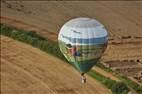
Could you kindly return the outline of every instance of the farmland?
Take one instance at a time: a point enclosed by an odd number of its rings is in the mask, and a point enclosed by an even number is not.
[[[141,84],[142,80],[140,79],[142,68],[142,13],[142,1],[116,1],[118,2],[112,1],[107,2],[105,1],[88,1],[90,2],[82,1],[59,1],[61,2],[54,1],[50,1],[48,2],[44,1],[40,2],[36,1],[24,1],[20,0],[22,1],[3,1],[1,5],[1,22],[18,28],[27,30],[28,31],[36,31],[36,32],[44,37],[49,39],[53,41],[57,41],[57,36],[59,31],[61,27],[64,23],[72,18],[78,17],[82,16],[95,18],[104,24],[107,29],[108,30],[110,35],[109,40],[109,44],[107,49],[102,58],[102,61],[105,62],[106,66],[108,66],[118,73],[122,73],[138,83]],[[34,59],[27,61],[23,61],[17,60],[18,57],[13,56],[15,61],[13,62],[20,62],[27,63],[33,61],[35,62]],[[4,53],[14,54],[15,52],[8,53],[12,50],[14,50],[14,48],[7,48],[7,50],[11,50]],[[5,60],[3,62],[7,61],[9,57],[6,55],[4,55]],[[5,40],[9,40],[14,41],[12,40],[7,38],[1,39]],[[29,48],[31,49],[27,49],[30,53],[30,51],[35,48]],[[1,66],[8,66],[3,64],[8,64],[10,63],[2,63],[3,65]],[[13,66],[8,65],[10,66],[7,69],[7,71]],[[81,94],[84,94],[81,92],[86,92],[80,89]],[[49,60],[54,62],[55,62],[53,58]],[[24,73],[21,77],[26,76]],[[39,88],[37,87],[38,89],[43,88],[39,86]],[[103,86],[96,86],[97,88]],[[32,56],[37,58],[36,56],[32,55]],[[103,93],[97,93],[100,94],[105,94]],[[22,73],[16,73],[18,74],[16,75],[20,74]],[[33,62],[30,65],[34,64]],[[58,62],[57,65],[55,64],[57,68]],[[25,54],[24,56],[27,58]],[[63,64],[63,66],[67,66],[65,65]],[[7,74],[9,73],[6,73],[3,75]],[[40,77],[40,75],[36,76]],[[92,92],[91,90],[90,88],[90,92]],[[46,56],[41,55],[44,57]],[[10,43],[9,46],[11,46]],[[68,64],[67,67],[69,67]],[[9,44],[4,44],[7,45]],[[25,48],[20,48],[23,49]],[[3,52],[2,55],[4,54]],[[60,89],[59,90],[61,93]]]
[[[141,28],[142,30],[142,23],[141,25],[142,17],[142,12],[140,11],[142,8],[141,6],[142,2],[140,1],[133,1],[129,2],[125,1],[117,1],[119,2],[112,1],[108,2],[98,1],[88,1],[90,2],[82,1],[74,1],[76,2],[70,1],[59,1],[61,2],[53,1],[41,1],[43,2],[35,1],[16,1],[12,1],[12,2],[3,0],[1,16],[5,17],[5,19],[8,18],[15,20],[13,21],[9,20],[9,22],[5,22],[13,25],[14,23],[18,26],[24,28],[26,28],[31,30],[35,30],[39,31],[44,36],[50,37],[49,36],[48,32],[53,32],[51,33],[55,34],[56,39],[61,26],[67,21],[72,18],[83,16],[91,17],[95,18],[104,24],[105,26],[109,31],[111,37],[116,38],[120,38],[123,36],[127,36],[142,37]],[[16,21],[25,23],[25,25],[21,26],[20,24],[16,24]],[[33,26],[33,28],[28,28],[29,25]],[[38,30],[36,29],[40,29],[41,30]]]
[[[112,94],[105,87],[95,80],[87,76],[88,81],[86,85],[82,85],[80,82],[80,75],[74,68],[69,65],[58,59],[50,55],[43,52],[38,49],[23,43],[14,40],[7,37],[1,36],[1,46],[2,44],[1,51],[1,69],[1,89],[2,94],[6,94],[8,93],[13,94],[17,93],[28,94],[34,93],[43,94],[81,94],[93,94],[94,91],[97,94]]]
[[[107,29],[108,29],[110,36],[109,46],[107,52],[106,50],[107,55],[106,55],[105,59],[118,59],[117,56],[121,59],[130,59],[130,58],[134,59],[138,59],[142,56],[141,52],[142,42],[142,31],[141,33],[142,27],[142,1],[133,1],[129,2],[125,1],[116,1],[118,2],[112,1],[107,2],[103,1],[88,1],[90,2],[82,1],[62,1],[58,2],[54,1],[47,1],[49,2],[44,1],[40,2],[36,1],[35,2],[29,1],[11,1],[13,2],[7,1],[3,1],[1,9],[2,9],[1,14],[1,19],[2,23],[6,23],[6,24],[14,26],[31,31],[32,30],[36,31],[41,35],[51,40],[56,41],[57,41],[57,36],[60,29],[63,24],[67,21],[73,18],[82,16],[85,17],[90,17],[95,18],[104,24]],[[115,51],[117,48],[117,52]],[[114,52],[114,56],[112,55]]]

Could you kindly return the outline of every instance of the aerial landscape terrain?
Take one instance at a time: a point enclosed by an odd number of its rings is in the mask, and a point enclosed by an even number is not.
[[[2,45],[1,50],[2,48],[1,62],[2,60],[1,64],[2,70],[1,68],[2,93],[3,94],[9,93],[10,94],[20,94],[18,93],[27,94],[35,93],[40,94],[93,94],[94,91],[97,94],[110,94],[110,92],[102,85],[100,83],[89,77],[87,77],[88,81],[86,86],[82,86],[80,82],[80,77],[79,73],[75,71],[72,67],[67,64],[64,64],[64,62],[54,57],[43,52],[38,49],[34,48],[31,46],[24,44],[3,36],[1,36],[1,41]]]
[[[114,75],[121,74],[126,76],[133,81],[141,86],[142,86],[142,1],[29,1],[21,0],[17,1],[3,0],[1,2],[1,13],[0,17],[1,23],[10,26],[27,31],[34,31],[41,36],[53,42],[57,42],[58,36],[60,29],[64,23],[73,18],[80,17],[87,17],[94,18],[101,22],[105,26],[109,33],[109,39],[108,46],[100,61],[106,68],[110,68],[114,73],[110,73],[101,68],[97,66],[93,67],[93,71],[94,70],[108,78],[118,81],[121,80]],[[56,57],[42,51],[27,44],[18,41],[8,37],[1,35],[1,43],[0,41],[1,49],[1,93],[4,94],[112,94],[112,92],[102,84],[98,81],[87,75],[87,82],[85,86],[80,83],[80,74],[72,66],[68,64]],[[131,94],[139,94],[135,92]]]

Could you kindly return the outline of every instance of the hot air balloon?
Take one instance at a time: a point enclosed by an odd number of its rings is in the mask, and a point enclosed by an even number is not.
[[[103,24],[102,24],[98,21],[94,19],[85,17],[81,17],[73,19],[72,19],[65,23],[60,30],[58,37],[58,41],[60,49],[63,54],[68,61],[70,63],[80,72],[82,76],[82,80],[84,81],[87,79],[84,79],[84,73],[88,72],[97,62],[101,57],[107,46],[108,39],[108,35],[107,31],[104,26]]]

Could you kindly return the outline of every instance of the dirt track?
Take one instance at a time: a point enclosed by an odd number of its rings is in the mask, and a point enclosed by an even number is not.
[[[92,68],[92,69],[101,74],[104,75],[104,76],[116,81],[120,81],[117,77],[110,73],[105,71],[100,68],[96,66]]]
[[[2,5],[1,17],[2,16],[10,18],[18,20],[16,21],[21,21],[27,24],[40,28],[39,32],[42,33],[48,37],[48,32],[52,32],[57,33],[62,25],[67,21],[73,18],[83,16],[91,17],[95,18],[104,24],[108,30],[112,38],[119,38],[122,36],[132,35],[133,36],[138,36],[142,37],[142,31],[141,33],[142,27],[142,1],[108,1],[87,1],[89,2],[83,1],[59,1],[61,2],[55,1],[41,1],[43,2],[35,1],[24,1],[20,0],[22,1],[10,1],[4,2],[0,5]]]
[[[33,47],[23,43],[18,42],[9,38],[2,36],[1,37],[1,87],[1,93],[4,94],[54,94],[111,94],[107,89],[98,82],[91,78],[87,76],[87,84],[83,85],[80,82],[80,76],[78,72],[73,68],[69,65],[60,60]]]

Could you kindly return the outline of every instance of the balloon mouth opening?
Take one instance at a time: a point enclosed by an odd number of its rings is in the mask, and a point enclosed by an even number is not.
[[[85,73],[81,73],[81,76],[84,76]]]

